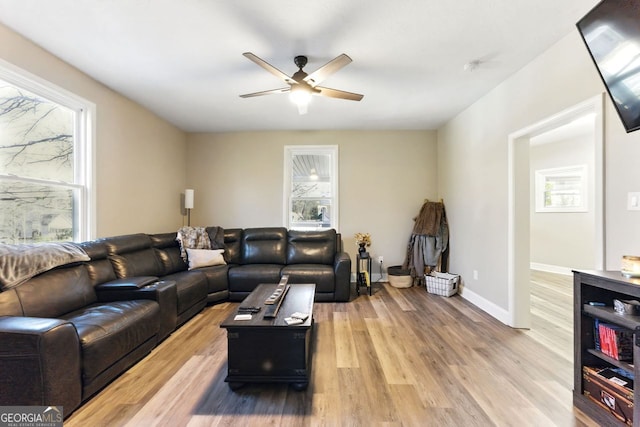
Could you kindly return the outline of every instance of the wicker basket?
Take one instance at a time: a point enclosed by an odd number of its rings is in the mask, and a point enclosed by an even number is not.
[[[398,288],[407,288],[413,286],[413,279],[410,274],[410,270],[401,268],[403,267],[399,265],[397,266],[390,266],[387,270],[388,280],[391,286]]]
[[[449,297],[458,293],[459,275],[437,272],[432,272],[429,274],[425,275],[426,289],[429,293]]]

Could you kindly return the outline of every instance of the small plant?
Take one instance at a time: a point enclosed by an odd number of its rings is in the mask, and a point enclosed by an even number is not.
[[[355,236],[356,244],[359,246],[363,246],[367,247],[371,245],[371,237],[369,233],[356,233]]]

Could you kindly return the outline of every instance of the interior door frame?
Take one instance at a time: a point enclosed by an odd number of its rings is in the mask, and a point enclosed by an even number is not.
[[[595,192],[594,208],[595,220],[595,269],[602,269],[605,264],[604,157],[604,98],[602,93],[596,96],[515,132],[508,136],[508,255],[507,265],[508,295],[508,325],[515,328],[531,328],[530,305],[530,282],[529,278],[530,262],[530,205],[529,174],[529,139],[587,114],[593,114],[594,122],[594,132]]]

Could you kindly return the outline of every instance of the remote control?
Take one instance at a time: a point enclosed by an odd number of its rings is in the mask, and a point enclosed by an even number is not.
[[[241,313],[258,313],[261,309],[261,307],[259,306],[241,306],[238,308],[238,312]]]
[[[304,321],[298,318],[290,317],[288,317],[284,319],[288,326],[289,325],[295,325],[304,323]]]
[[[291,313],[290,317],[296,319],[298,319],[302,321],[305,321],[309,316],[308,314],[299,312],[296,312],[292,314]]]
[[[266,309],[264,315],[264,319],[274,318],[276,317],[281,304],[288,290],[290,285],[287,284],[288,278],[287,274],[286,276],[282,276],[280,283],[277,285],[276,289],[265,301]]]
[[[270,305],[276,304],[282,297],[288,280],[288,275],[284,275],[281,279],[275,290],[272,293],[265,301],[265,304]]]
[[[286,286],[286,284],[278,284],[278,285],[273,293],[265,300],[265,304],[270,305],[276,304],[280,299],[281,298]]]

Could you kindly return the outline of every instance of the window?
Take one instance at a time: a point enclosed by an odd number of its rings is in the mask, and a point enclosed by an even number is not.
[[[89,103],[2,61],[0,65],[0,243],[28,243],[46,241],[81,241],[90,239],[90,185],[91,181],[90,146],[92,132],[90,126],[93,106]]]
[[[536,170],[535,175],[536,212],[587,212],[587,169],[586,165],[540,170]]]
[[[285,146],[284,200],[285,226],[290,229],[299,230],[317,230],[333,228],[338,230],[338,146]]]

